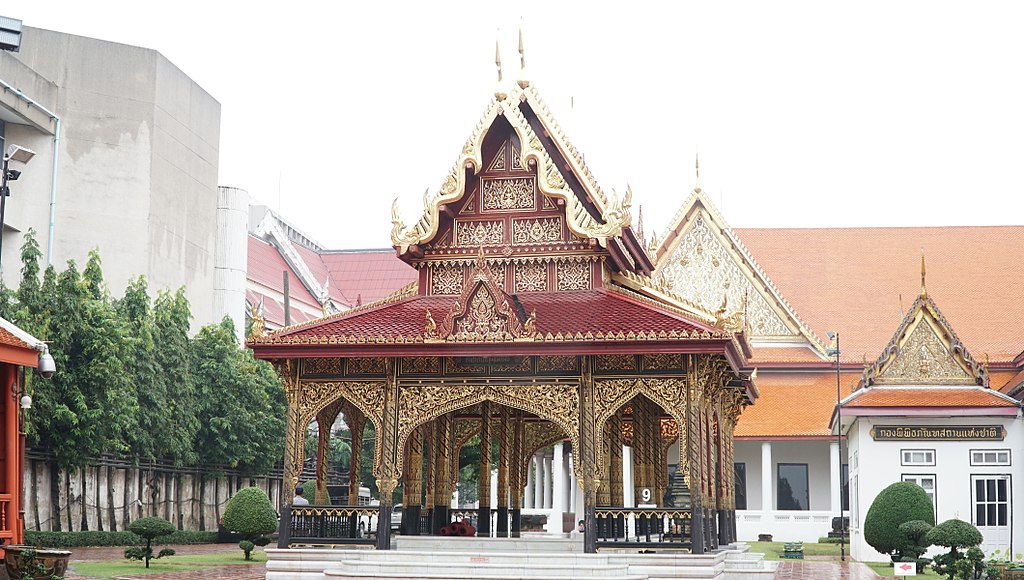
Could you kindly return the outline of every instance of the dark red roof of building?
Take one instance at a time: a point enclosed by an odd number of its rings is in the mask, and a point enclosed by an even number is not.
[[[380,249],[345,251],[327,251],[319,255],[330,272],[336,286],[345,297],[349,305],[369,304],[387,297],[416,280],[418,274],[416,270],[398,258],[394,249]]]

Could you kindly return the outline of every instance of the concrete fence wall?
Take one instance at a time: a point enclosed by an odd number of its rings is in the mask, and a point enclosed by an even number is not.
[[[25,500],[25,526],[27,530],[59,531],[117,531],[124,530],[129,522],[143,517],[156,516],[167,519],[182,530],[215,531],[228,500],[239,488],[255,486],[266,491],[273,506],[281,505],[281,473],[274,473],[257,476],[244,475],[236,471],[193,468],[177,468],[172,465],[158,462],[133,465],[129,462],[108,458],[99,459],[94,465],[71,472],[58,470],[52,458],[29,452],[26,457],[24,478]]]

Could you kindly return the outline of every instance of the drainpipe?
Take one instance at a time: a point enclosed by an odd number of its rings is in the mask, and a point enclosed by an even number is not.
[[[53,139],[53,148],[51,174],[51,185],[49,207],[49,221],[48,225],[46,259],[48,265],[52,264],[55,223],[55,216],[57,189],[58,159],[61,128],[62,122],[59,116],[11,85],[0,79],[0,86],[6,91],[12,92],[31,107],[35,107],[54,121],[55,127]]]

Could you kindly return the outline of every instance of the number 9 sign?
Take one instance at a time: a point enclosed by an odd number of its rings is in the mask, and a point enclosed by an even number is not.
[[[640,503],[643,504],[649,505],[653,504],[653,493],[651,489],[646,487],[639,490],[639,495]]]

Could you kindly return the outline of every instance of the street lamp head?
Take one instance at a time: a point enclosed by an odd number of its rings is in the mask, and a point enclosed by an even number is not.
[[[26,410],[31,409],[32,405],[32,399],[30,395],[26,394],[21,397],[20,401],[20,405],[21,409]]]
[[[32,159],[35,155],[34,151],[16,144],[11,144],[5,153],[5,160],[13,161],[17,161],[22,163],[26,163]]]

